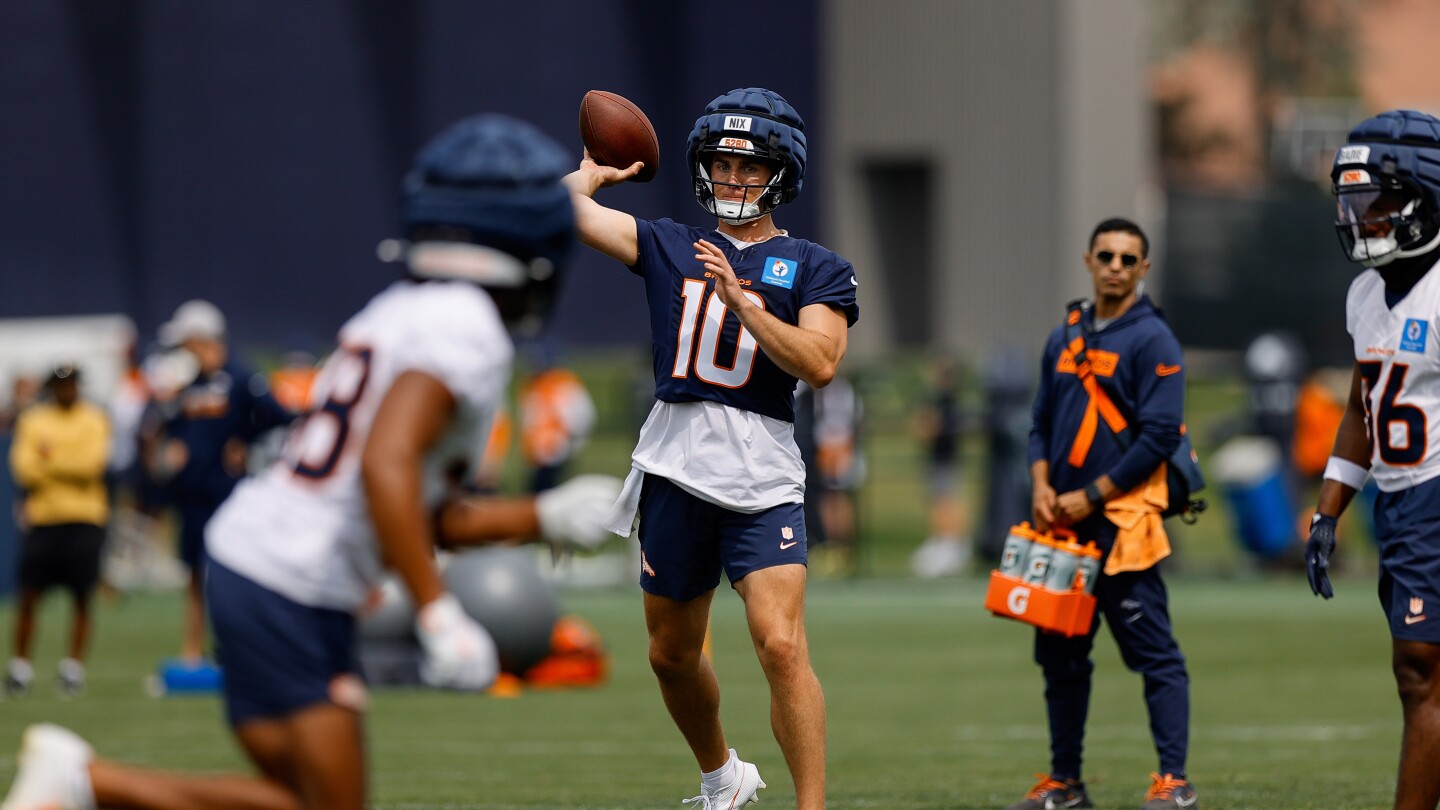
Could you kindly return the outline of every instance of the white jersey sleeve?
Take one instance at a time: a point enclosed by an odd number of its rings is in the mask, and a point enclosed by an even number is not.
[[[456,406],[448,428],[425,459],[426,495],[435,496],[443,491],[443,470],[458,459],[473,464],[508,385],[514,348],[489,296],[469,282],[397,283],[380,294],[340,329],[339,346],[322,366],[313,391],[314,406],[291,433],[281,460],[255,479],[242,482],[207,527],[207,550],[216,561],[302,604],[349,610],[357,608],[380,576],[381,564],[361,479],[360,459],[380,403],[396,380],[410,370],[435,377],[454,395]]]
[[[1389,492],[1399,491],[1440,476],[1440,347],[1437,343],[1437,328],[1440,324],[1440,274],[1431,269],[1399,302],[1387,302],[1383,278],[1373,268],[1356,277],[1346,297],[1347,328],[1352,338],[1357,369],[1363,381],[1367,433],[1371,443],[1371,473],[1380,489]]]

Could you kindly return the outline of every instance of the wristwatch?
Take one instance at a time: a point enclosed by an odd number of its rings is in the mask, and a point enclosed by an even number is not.
[[[1098,507],[1103,503],[1104,499],[1100,492],[1096,483],[1092,481],[1084,487],[1085,496],[1092,507]]]

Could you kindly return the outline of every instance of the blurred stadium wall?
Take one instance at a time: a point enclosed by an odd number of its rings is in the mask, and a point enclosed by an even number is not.
[[[204,296],[226,310],[237,343],[254,348],[323,350],[344,318],[395,275],[374,258],[375,243],[394,234],[401,175],[421,142],[458,117],[481,111],[503,111],[529,119],[580,153],[576,114],[584,91],[605,88],[629,97],[646,109],[659,131],[664,159],[656,182],[611,190],[605,201],[644,216],[701,220],[682,159],[686,134],[704,103],[732,87],[764,83],[787,96],[821,133],[826,129],[818,92],[816,0],[775,4],[749,26],[704,4],[608,0],[498,3],[463,0],[330,0],[299,4],[117,0],[61,0],[54,3],[0,3],[0,109],[7,110],[0,132],[0,317],[125,312],[148,337],[182,300]],[[562,336],[576,342],[638,344],[648,340],[640,285],[620,268],[584,250],[560,308]],[[823,181],[787,213],[786,225],[805,235],[815,234]]]
[[[874,356],[900,343],[977,351],[1003,341],[1036,344],[1064,300],[1086,289],[1078,260],[1088,226],[1109,213],[1146,218],[1143,189],[1149,158],[1142,83],[1144,18],[1141,0],[1074,3],[814,0],[773,5],[749,29],[696,4],[612,0],[526,4],[342,0],[278,8],[270,4],[68,1],[0,5],[0,108],[12,111],[0,133],[0,317],[119,312],[132,316],[145,336],[185,298],[208,297],[226,310],[240,345],[323,349],[341,320],[391,277],[372,257],[375,243],[393,233],[399,179],[417,145],[449,121],[477,110],[502,110],[528,118],[579,149],[574,116],[583,91],[599,87],[626,95],[648,110],[661,136],[664,161],[656,182],[611,190],[605,200],[644,216],[700,221],[682,158],[685,134],[703,102],[728,88],[759,83],[781,91],[807,116],[815,149],[804,196],[781,217],[783,227],[834,246],[855,260],[867,291],[856,351]],[[641,295],[625,273],[586,253],[561,304],[560,337],[589,344],[646,342]]]
[[[832,141],[825,211],[829,243],[862,269],[862,319],[851,342],[856,352],[877,355],[900,343],[983,356],[994,348],[1019,346],[1036,351],[1068,301],[1091,289],[1081,259],[1092,225],[1111,215],[1127,216],[1159,236],[1148,173],[1153,163],[1144,83],[1147,4],[1139,0],[965,2],[911,0],[895,3],[829,0],[822,74],[828,125],[819,135]]]
[[[529,118],[579,151],[575,108],[588,88],[618,91],[647,109],[661,136],[663,162],[656,182],[607,190],[604,201],[643,216],[702,222],[682,159],[685,135],[704,101],[732,87],[763,84],[784,93],[807,117],[813,150],[804,194],[780,216],[780,225],[840,250],[859,268],[864,315],[853,337],[854,354],[876,360],[898,347],[984,354],[1001,345],[1034,350],[1065,301],[1089,289],[1079,259],[1090,226],[1107,215],[1130,215],[1150,230],[1157,267],[1152,285],[1186,346],[1237,351],[1262,329],[1294,330],[1317,357],[1344,356],[1339,314],[1352,272],[1332,246],[1323,165],[1355,118],[1386,107],[1434,105],[1435,54],[1422,46],[1440,18],[1432,0],[1074,0],[891,0],[801,0],[771,5],[745,25],[701,4],[638,0],[573,0],[511,5],[450,0],[325,0],[312,4],[180,3],[157,0],[63,0],[0,5],[0,284],[0,317],[124,313],[148,336],[178,302],[200,295],[223,306],[242,347],[324,350],[340,321],[393,275],[374,259],[373,246],[393,232],[400,177],[421,141],[465,113],[497,109]],[[587,345],[644,345],[648,337],[639,285],[613,264],[583,250],[559,310],[558,337]]]

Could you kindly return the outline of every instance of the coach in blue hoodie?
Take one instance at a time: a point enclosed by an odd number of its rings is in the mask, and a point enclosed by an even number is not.
[[[1094,541],[1107,556],[1105,571],[1096,581],[1097,614],[1088,634],[1072,637],[1037,631],[1034,651],[1044,673],[1051,742],[1051,770],[1012,810],[1092,807],[1081,777],[1083,737],[1091,689],[1093,640],[1103,614],[1128,668],[1141,674],[1159,763],[1142,808],[1195,808],[1195,791],[1186,774],[1189,716],[1189,684],[1184,659],[1172,632],[1166,591],[1155,563],[1169,551],[1160,518],[1164,495],[1148,501],[1149,490],[1164,487],[1164,463],[1180,444],[1183,419],[1184,377],[1181,347],[1158,310],[1139,289],[1150,268],[1147,237],[1134,222],[1109,218],[1095,227],[1084,259],[1094,284],[1094,304],[1070,309],[1068,321],[1051,333],[1044,352],[1029,447],[1032,482],[1032,517],[1038,529],[1070,528],[1082,543]]]
[[[161,344],[183,349],[193,355],[198,368],[196,376],[178,392],[163,426],[168,464],[173,474],[166,487],[177,508],[180,527],[179,552],[190,573],[181,656],[187,665],[199,666],[204,652],[205,629],[202,593],[205,525],[245,473],[249,445],[269,429],[289,423],[295,416],[273,399],[265,379],[229,357],[224,316],[216,306],[198,298],[182,304],[160,330]]]

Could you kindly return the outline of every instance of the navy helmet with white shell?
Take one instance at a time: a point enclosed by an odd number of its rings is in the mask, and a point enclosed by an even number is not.
[[[1331,175],[1332,187],[1337,203],[1336,228],[1347,258],[1368,267],[1380,267],[1395,260],[1423,255],[1440,246],[1440,118],[1412,110],[1391,110],[1365,120],[1352,129],[1345,144],[1337,152]]]
[[[706,211],[731,224],[741,224],[752,221],[797,197],[803,184],[806,159],[806,142],[803,119],[783,97],[770,90],[752,87],[732,90],[712,100],[695,123],[687,142],[686,164],[691,169],[696,199]],[[768,185],[749,189],[739,202],[716,198],[715,185],[735,185],[711,180],[711,162],[718,152],[763,159],[773,165],[775,171]]]

